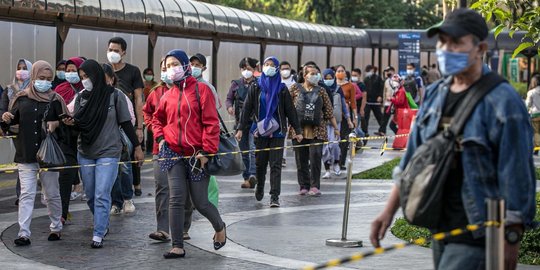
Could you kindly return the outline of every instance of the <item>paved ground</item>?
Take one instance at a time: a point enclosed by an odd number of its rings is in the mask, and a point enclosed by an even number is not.
[[[135,198],[137,210],[134,214],[111,217],[111,228],[103,249],[94,250],[89,247],[92,234],[91,225],[91,215],[84,202],[78,201],[72,205],[73,221],[63,230],[63,240],[59,242],[47,242],[48,220],[44,207],[37,201],[32,224],[32,245],[28,247],[14,247],[13,242],[18,230],[16,209],[13,205],[13,189],[0,186],[0,261],[1,269],[154,269],[297,269],[312,263],[321,262],[360,251],[367,251],[371,249],[368,239],[370,222],[382,208],[391,186],[391,181],[377,180],[355,180],[352,191],[348,238],[364,240],[364,247],[352,249],[329,247],[324,244],[326,239],[340,237],[345,184],[344,177],[322,180],[322,197],[302,197],[297,195],[296,169],[292,152],[287,153],[287,167],[283,169],[281,202],[282,208],[268,208],[269,194],[260,203],[254,199],[253,190],[240,190],[240,180],[235,177],[219,177],[220,197],[219,209],[227,226],[228,241],[224,248],[216,252],[212,246],[212,229],[208,221],[196,213],[190,233],[192,237],[186,246],[187,257],[179,260],[164,260],[161,255],[170,249],[170,244],[157,244],[146,236],[155,229],[155,223],[152,173],[149,164],[143,167],[143,196]],[[401,250],[370,258],[360,262],[345,265],[340,269],[432,269],[431,254],[427,248],[409,247]],[[377,166],[384,162],[401,155],[401,152],[386,152],[382,157],[378,150],[366,150],[355,158],[353,171],[357,172]],[[389,233],[383,244],[388,245],[401,242]],[[0,183],[12,183],[14,175],[2,175]],[[381,142],[370,142],[369,146],[378,146]],[[267,182],[266,191],[270,188]]]

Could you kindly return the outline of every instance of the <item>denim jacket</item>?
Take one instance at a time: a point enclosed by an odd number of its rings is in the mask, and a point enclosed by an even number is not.
[[[479,102],[465,125],[462,135],[462,161],[464,176],[461,194],[469,224],[475,224],[487,221],[485,202],[486,198],[504,198],[506,207],[506,224],[522,223],[526,228],[534,228],[536,179],[533,158],[533,132],[527,111],[521,98],[509,83],[503,82],[497,86]],[[420,145],[437,134],[439,123],[441,119],[443,107],[453,78],[449,77],[429,86],[426,91],[424,101],[417,114],[416,120],[411,129],[406,152],[399,166],[394,169],[394,179],[399,183],[400,175],[416,150]],[[490,71],[484,65],[483,75]]]

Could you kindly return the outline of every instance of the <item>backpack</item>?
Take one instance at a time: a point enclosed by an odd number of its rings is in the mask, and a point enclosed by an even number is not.
[[[400,203],[406,220],[411,224],[435,230],[439,225],[442,209],[443,191],[448,174],[452,164],[457,156],[460,142],[459,138],[468,119],[481,99],[496,86],[506,80],[493,72],[485,75],[468,90],[467,96],[456,111],[448,129],[437,134],[418,147],[407,164],[399,180],[401,184],[399,188],[400,196]]]
[[[299,95],[296,100],[295,105],[298,114],[298,118],[301,125],[311,125],[316,126],[320,125],[322,116],[322,112],[323,102],[320,96],[321,87],[317,86],[314,86],[313,91],[309,92],[303,88],[300,84],[296,84],[300,91]]]
[[[405,80],[404,81],[403,85],[406,91],[406,92],[410,93],[414,100],[416,100],[418,91],[418,88],[416,80],[414,77],[415,76],[407,76]]]
[[[332,96],[333,98],[333,114],[335,118],[338,123],[342,121],[343,118],[343,114],[342,101],[340,93],[337,91],[335,91]]]

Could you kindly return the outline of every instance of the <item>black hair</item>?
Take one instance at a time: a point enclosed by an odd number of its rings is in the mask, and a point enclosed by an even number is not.
[[[286,61],[282,61],[279,66],[280,70],[282,66],[287,65],[290,67],[291,67],[291,64],[290,63]]]
[[[244,69],[242,68],[247,68],[245,67],[249,66],[255,69],[257,65],[258,61],[258,60],[248,57],[246,57],[242,59],[239,64],[239,68]]]
[[[367,65],[365,68],[365,72],[370,72],[372,70],[373,66],[371,65]]]
[[[122,51],[126,51],[127,49],[127,42],[121,37],[114,37],[109,40],[108,45],[112,44],[110,43],[119,44],[121,47]]]
[[[351,72],[347,71],[346,72],[346,76],[348,81],[352,80],[351,79]]]
[[[352,71],[353,72],[355,72],[361,75],[362,73],[361,69],[357,68],[353,68]]]
[[[335,66],[335,71],[337,71],[337,69],[341,67],[346,71],[347,71],[347,69],[344,65],[340,64],[339,64]]]
[[[83,56],[80,56],[78,57],[84,60],[82,61],[86,61],[87,59],[87,58]]]
[[[105,63],[101,65],[103,70],[105,74],[113,79],[113,85],[115,88],[118,81],[118,78],[115,73],[111,65],[107,63]]]
[[[415,64],[411,62],[412,63],[408,63],[407,66],[413,66],[411,67],[416,68],[416,65]]]
[[[437,66],[434,62],[431,66],[433,68],[437,68]]]
[[[149,68],[145,68],[143,72],[143,74],[146,74],[149,70],[153,75],[154,73],[154,72],[152,68],[148,67]]]

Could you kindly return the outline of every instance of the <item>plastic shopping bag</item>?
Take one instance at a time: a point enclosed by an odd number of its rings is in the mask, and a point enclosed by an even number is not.
[[[66,163],[66,159],[60,147],[51,133],[47,133],[46,137],[41,143],[41,145],[36,155],[36,157],[41,167],[50,167],[61,166]]]
[[[216,177],[214,176],[210,176],[209,184],[208,189],[208,198],[211,203],[217,208],[218,207],[219,195],[219,188]]]

